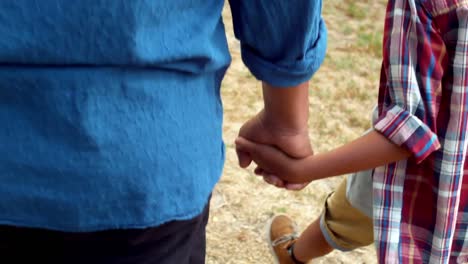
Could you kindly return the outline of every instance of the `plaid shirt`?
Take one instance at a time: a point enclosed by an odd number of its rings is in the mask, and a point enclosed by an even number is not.
[[[389,0],[385,23],[384,46],[384,58],[381,75],[381,83],[379,97],[379,117],[374,123],[374,128],[393,142],[408,149],[413,154],[412,158],[378,168],[374,171],[374,214],[375,236],[378,257],[381,263],[468,263],[468,165],[464,163],[467,155],[468,105],[468,0]]]

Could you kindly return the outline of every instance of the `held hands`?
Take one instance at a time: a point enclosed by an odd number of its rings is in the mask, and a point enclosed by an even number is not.
[[[240,137],[236,138],[236,145],[238,150],[248,153],[252,159],[258,166],[254,173],[266,177],[276,177],[289,184],[302,184],[310,181],[307,176],[306,169],[306,158],[300,159],[292,158],[277,148],[269,145],[259,144]]]
[[[290,129],[276,123],[268,118],[262,110],[261,112],[244,124],[240,130],[238,139],[236,139],[236,150],[239,161],[239,165],[243,168],[248,167],[253,160],[257,165],[255,173],[263,177],[265,181],[280,188],[285,188],[291,190],[299,190],[304,188],[310,181],[305,177],[302,168],[303,158],[313,154],[308,135],[307,127]]]

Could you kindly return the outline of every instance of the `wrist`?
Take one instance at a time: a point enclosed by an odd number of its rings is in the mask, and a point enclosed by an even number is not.
[[[265,107],[261,116],[263,118],[262,122],[272,128],[284,130],[283,132],[302,132],[307,131],[308,125],[309,109],[308,86],[307,82],[294,87],[282,88],[276,88],[264,83],[263,87],[264,103]]]
[[[279,118],[271,112],[267,112],[264,108],[257,116],[258,120],[266,130],[271,132],[275,134],[286,136],[291,136],[303,134],[308,134],[308,124],[307,120],[286,120]]]
[[[312,181],[334,176],[330,169],[329,165],[326,161],[326,157],[322,154],[314,154],[316,155],[311,155],[301,160],[297,167],[302,177],[306,181]]]

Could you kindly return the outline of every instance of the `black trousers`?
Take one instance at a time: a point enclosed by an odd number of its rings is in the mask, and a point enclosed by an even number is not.
[[[205,263],[206,235],[206,228],[209,212],[209,204],[199,216],[187,221],[173,221],[154,228],[140,229],[113,230],[85,233],[71,233],[54,231],[42,229],[22,228],[0,225],[0,264],[30,263],[91,264],[183,264],[200,264]]]

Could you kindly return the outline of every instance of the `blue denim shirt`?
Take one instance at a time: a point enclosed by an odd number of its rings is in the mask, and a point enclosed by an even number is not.
[[[220,97],[220,84],[230,60],[221,14],[224,0],[83,0],[71,2],[67,0],[7,0],[0,3],[0,224],[70,231],[91,231],[121,228],[140,228],[159,225],[167,221],[188,219],[200,214],[221,174],[224,158],[224,148],[222,140],[222,107]],[[231,0],[236,37],[241,41],[244,61],[256,77],[277,86],[289,86],[308,80],[323,61],[326,43],[326,30],[320,15],[322,1],[283,1],[261,0],[251,1]]]

